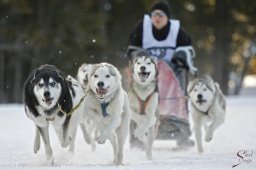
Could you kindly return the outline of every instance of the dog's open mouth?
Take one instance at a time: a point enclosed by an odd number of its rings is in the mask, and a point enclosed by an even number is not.
[[[142,82],[145,82],[149,76],[150,74],[150,72],[142,72],[138,73],[140,78]]]
[[[200,99],[195,102],[201,105],[207,102],[207,101],[203,99]]]
[[[50,106],[52,104],[53,98],[46,98],[41,100],[44,100],[42,101],[46,103],[46,105]]]
[[[97,87],[96,92],[98,96],[98,98],[103,99],[106,95],[108,91],[108,88],[98,88]]]

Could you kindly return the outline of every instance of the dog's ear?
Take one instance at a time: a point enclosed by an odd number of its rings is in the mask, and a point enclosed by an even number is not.
[[[203,79],[205,79],[210,82],[214,82],[213,81],[212,77],[208,74],[207,74],[203,76]]]
[[[157,66],[158,60],[156,57],[152,56],[150,56],[151,61],[155,63]]]
[[[117,71],[116,70],[113,66],[108,64],[107,66],[109,70],[110,75],[112,76],[116,76],[117,75]]]
[[[117,68],[110,64],[105,65],[108,67],[110,75],[115,76],[121,85],[121,74],[120,73],[117,69]]]
[[[35,117],[39,116],[39,114],[36,108],[34,107],[37,106],[39,104],[37,99],[36,98],[33,90],[34,86],[33,84],[37,73],[38,71],[38,69],[35,69],[30,75],[25,82],[23,88],[23,99],[24,103],[28,109]]]
[[[62,78],[60,79],[64,80],[64,77],[61,72],[57,69],[56,71],[59,78]]]
[[[39,69],[37,68],[33,71],[32,75],[33,74],[32,78],[30,82],[32,83],[30,84],[33,84],[39,71]]]
[[[93,65],[92,66],[92,67],[90,71],[90,73],[89,76],[90,74],[89,78],[93,75],[94,75],[96,71],[100,66],[100,64],[95,64]]]
[[[188,95],[188,97],[191,92],[194,86],[193,84],[195,83],[192,81],[190,81],[187,87],[187,91]]]
[[[132,59],[132,65],[133,65],[137,62],[138,58],[139,57],[133,56]]]
[[[158,76],[158,64],[157,66],[158,61],[157,58],[152,56],[153,57],[150,57],[151,62],[155,65],[156,72],[156,76]]]
[[[78,70],[82,70],[88,65],[85,63],[83,63],[79,68]]]

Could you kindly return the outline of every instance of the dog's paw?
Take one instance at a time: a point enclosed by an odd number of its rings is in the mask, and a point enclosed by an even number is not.
[[[96,144],[93,140],[91,143],[91,151],[95,151],[96,149]]]
[[[152,154],[147,154],[146,156],[148,160],[152,160]]]
[[[206,143],[207,142],[210,142],[212,139],[212,137],[209,137],[205,138]]]
[[[202,147],[198,147],[197,149],[198,153],[203,153],[203,148]]]
[[[109,138],[110,134],[108,130],[107,130],[103,131],[103,132],[97,139],[98,144],[102,144],[106,142],[105,141]]]
[[[97,139],[97,143],[100,144],[104,144],[106,141],[108,137],[105,135],[104,134],[100,135]]]
[[[33,150],[35,154],[39,151],[40,147],[40,142],[35,142],[34,145],[34,150]]]
[[[210,142],[212,140],[213,136],[213,134],[207,133],[205,137],[205,141],[208,142]]]
[[[53,166],[54,164],[54,160],[53,156],[51,156],[47,158],[47,163],[49,166]]]
[[[146,141],[146,135],[143,131],[136,129],[134,132],[134,136],[142,142],[145,143]]]
[[[114,159],[113,164],[117,166],[123,165],[122,161],[118,159]]]

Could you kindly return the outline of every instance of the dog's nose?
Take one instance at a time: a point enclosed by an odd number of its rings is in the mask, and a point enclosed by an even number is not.
[[[203,98],[202,94],[199,94],[197,95],[198,99],[202,99]]]
[[[141,71],[145,71],[146,70],[145,66],[142,66],[140,67]]]
[[[99,83],[98,81],[98,85],[97,83],[98,87],[102,87],[100,88],[104,87],[104,84],[101,80]]]
[[[44,97],[46,97],[46,98],[50,96],[50,92],[49,91],[45,91],[44,93]]]

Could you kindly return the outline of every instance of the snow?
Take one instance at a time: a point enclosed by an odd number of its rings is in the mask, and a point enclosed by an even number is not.
[[[25,169],[35,169],[44,170],[52,169],[57,170],[61,169],[68,170],[72,170],[91,169],[96,170],[101,169],[140,170],[144,169],[179,170],[217,170],[240,169],[256,169],[256,96],[242,96],[238,97],[227,97],[227,112],[226,121],[215,133],[213,140],[209,143],[204,143],[204,153],[198,155],[195,146],[185,151],[173,151],[172,149],[175,145],[175,141],[156,141],[154,145],[153,154],[153,161],[148,161],[145,157],[145,152],[138,149],[130,149],[127,141],[124,152],[124,166],[115,166],[111,164],[112,158],[112,149],[109,141],[104,145],[97,145],[97,149],[93,152],[90,147],[84,142],[80,128],[78,133],[74,155],[70,153],[65,149],[61,148],[59,144],[55,133],[52,128],[50,129],[51,135],[51,144],[54,152],[55,166],[47,166],[46,161],[43,143],[38,154],[33,154],[34,126],[32,121],[27,118],[24,111],[23,105],[17,104],[0,105],[0,169],[16,169],[20,170]],[[248,158],[252,160],[252,163],[243,163],[234,168],[231,167],[239,162],[236,153],[241,150],[246,150],[249,152],[253,151],[252,157]]]

